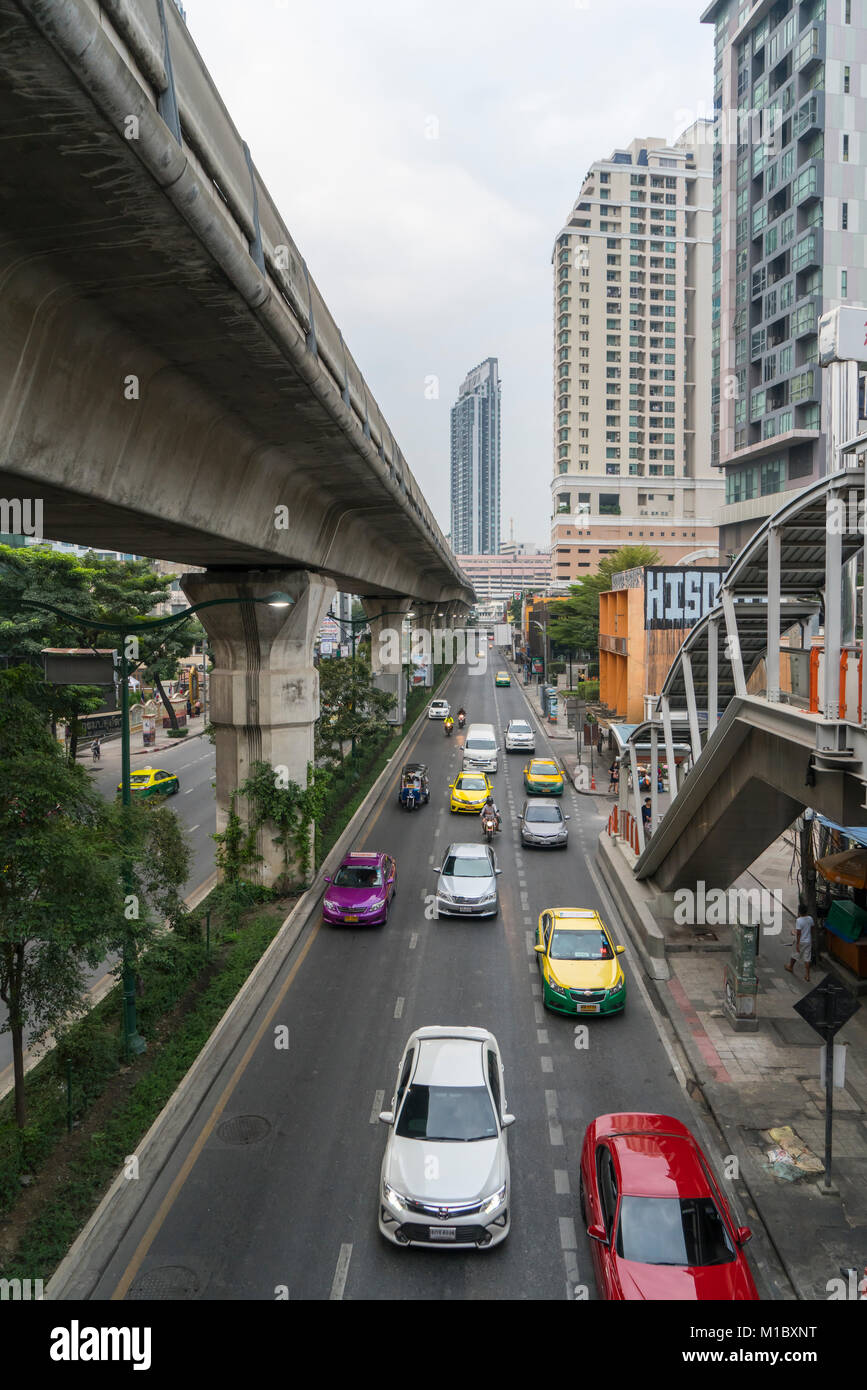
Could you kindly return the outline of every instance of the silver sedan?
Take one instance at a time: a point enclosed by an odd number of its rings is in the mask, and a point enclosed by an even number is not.
[[[504,1088],[504,1068],[495,1036],[483,1028],[433,1025],[416,1030],[409,1039],[399,1065],[391,1108],[378,1116],[390,1129],[381,1168],[378,1229],[392,1244],[444,1249],[490,1248],[505,1239],[510,1229],[510,1176],[506,1131],[515,1119],[507,1110]]]
[[[521,814],[518,818],[521,826],[521,843],[526,846],[549,847],[566,847],[568,842],[568,829],[566,823],[569,818],[569,814],[564,814],[558,801],[553,799],[534,799],[525,801]]]
[[[433,870],[438,879],[435,899],[437,915],[474,916],[497,917],[499,909],[497,877],[502,871],[497,868],[493,849],[486,843],[456,844],[448,845],[440,870]]]

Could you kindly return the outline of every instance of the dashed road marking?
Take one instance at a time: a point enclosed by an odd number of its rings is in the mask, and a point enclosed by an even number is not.
[[[549,1045],[549,1037],[547,1029],[537,1029],[537,1042],[541,1045]]]
[[[574,1219],[571,1217],[561,1217],[559,1219],[561,1249],[565,1250],[577,1250],[577,1240]]]
[[[200,828],[199,824],[189,827],[188,833],[192,834],[194,832]]]
[[[554,1169],[555,1193],[559,1195],[566,1195],[570,1194],[570,1187],[569,1176],[567,1170]]]
[[[549,1133],[550,1142],[552,1146],[562,1146],[564,1142],[562,1128],[559,1122],[557,1093],[553,1090],[545,1090],[546,1109],[548,1117]]]
[[[530,929],[525,931],[526,948],[529,954],[534,952],[534,934]]]
[[[563,1253],[566,1272],[567,1284],[567,1298],[571,1301],[576,1301],[576,1295],[575,1291],[579,1281],[579,1269],[576,1252],[572,1250],[564,1250]]]
[[[395,1005],[394,1014],[394,1018],[398,1019],[402,1017],[405,1003],[405,997],[398,997]]]
[[[529,908],[529,900],[527,892],[522,892],[520,896],[521,896],[521,902],[522,910],[526,912]]]
[[[383,1108],[384,1104],[384,1090],[376,1090],[369,1123],[374,1124],[378,1122],[379,1115]]]
[[[337,1301],[342,1300],[346,1282],[353,1247],[351,1243],[341,1245],[334,1277],[330,1294],[330,1301]]]
[[[538,980],[534,980],[531,984],[531,990],[534,995],[539,996],[541,995],[541,986]]]
[[[538,1024],[544,1022],[544,1010],[541,1002],[536,1001],[534,1004],[535,1022]]]
[[[197,789],[195,788],[189,788],[184,791],[184,795],[188,795],[193,793],[193,791]]]
[[[547,1055],[540,1058],[541,1067],[542,1073],[553,1073],[553,1059]]]
[[[409,944],[409,949],[413,951],[416,947],[418,942],[418,933],[412,933],[410,937]]]

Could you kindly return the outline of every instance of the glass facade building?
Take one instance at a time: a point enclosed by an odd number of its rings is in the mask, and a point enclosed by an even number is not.
[[[500,546],[501,385],[497,358],[488,358],[469,373],[460,387],[458,399],[451,411],[451,545],[455,554],[498,554]]]

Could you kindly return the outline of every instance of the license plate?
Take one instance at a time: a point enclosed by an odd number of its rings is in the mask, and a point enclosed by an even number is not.
[[[454,1241],[456,1236],[456,1231],[454,1227],[430,1227],[430,1239],[433,1241]]]
[[[345,915],[344,920],[348,922],[356,922],[360,919],[358,915]]]
[[[472,907],[466,906],[460,906],[458,910],[462,913],[469,913],[473,911]]]
[[[598,1013],[600,1008],[600,1004],[583,1004],[579,1006],[579,1011],[582,1013]]]

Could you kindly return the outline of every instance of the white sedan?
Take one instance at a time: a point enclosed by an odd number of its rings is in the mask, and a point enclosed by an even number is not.
[[[450,704],[445,700],[440,699],[433,700],[429,706],[428,715],[429,719],[444,719],[450,714]]]
[[[516,1118],[507,1111],[504,1090],[504,1070],[497,1041],[491,1032],[478,1028],[435,1025],[418,1029],[410,1036],[400,1063],[391,1110],[381,1112],[379,1118],[390,1127],[382,1164],[378,1228],[393,1244],[445,1248],[490,1248],[504,1240],[510,1230],[510,1179],[506,1131]]]

